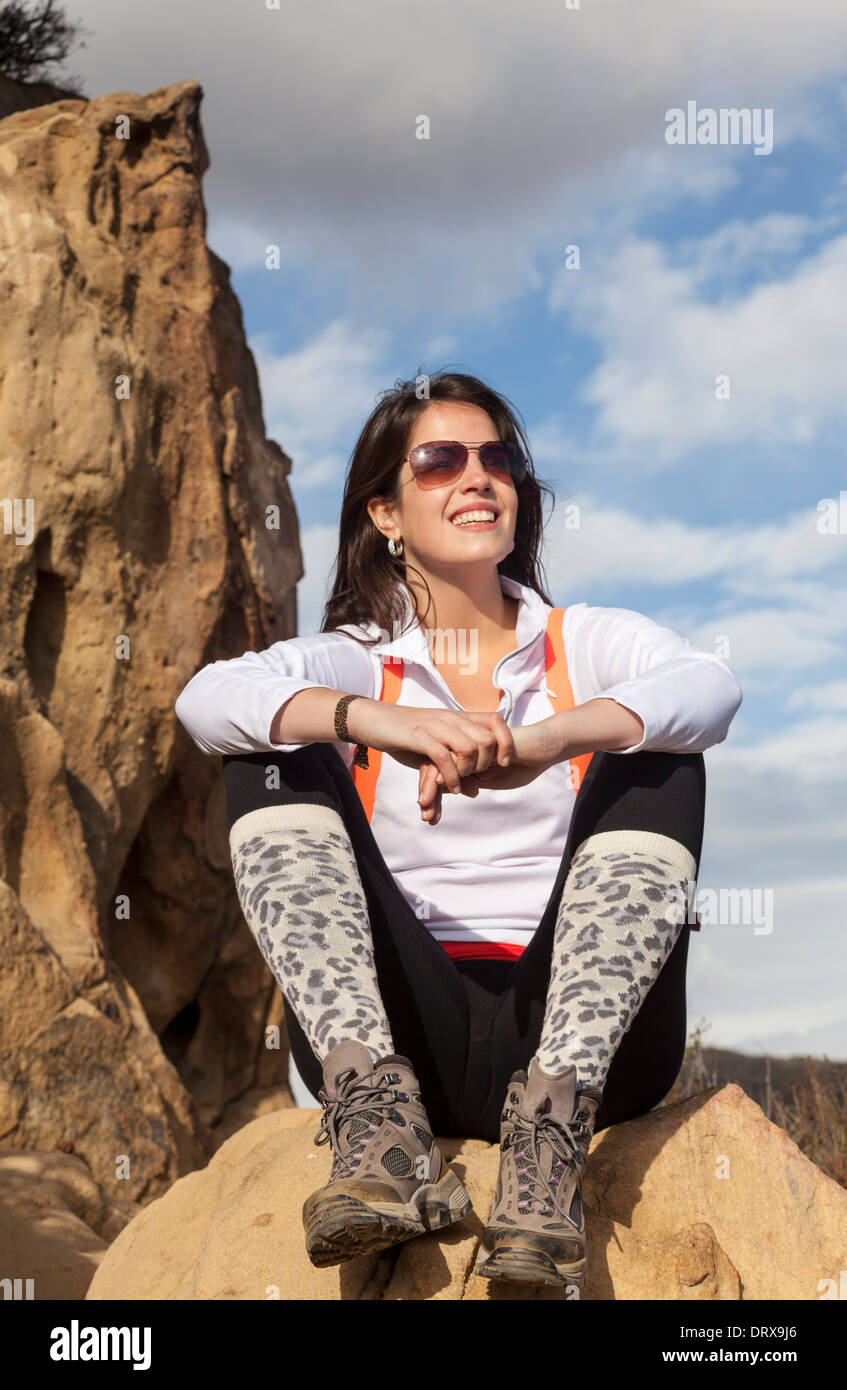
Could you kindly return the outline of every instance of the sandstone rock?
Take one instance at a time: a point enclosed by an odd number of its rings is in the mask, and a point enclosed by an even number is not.
[[[0,120],[0,497],[19,509],[0,546],[0,940],[6,1014],[0,1060],[1,1145],[48,1150],[64,1146],[83,1156],[96,1180],[112,1190],[115,1150],[133,1155],[133,1197],[150,1201],[214,1152],[210,1130],[232,1103],[255,1088],[286,1087],[287,1050],[265,1051],[264,1029],[279,1017],[278,990],[240,914],[229,861],[219,760],[199,753],[173,715],[175,698],[200,665],[293,635],[302,562],[288,481],[291,460],[265,434],[257,374],[226,265],[206,246],[201,180],[209,162],[199,118],[202,89],[187,81],[143,95],[124,93],[30,105]],[[0,111],[21,105],[21,94],[0,85]]]
[[[32,1279],[31,1296],[36,1300],[82,1300],[101,1256],[139,1208],[127,1198],[108,1195],[97,1186],[81,1159],[56,1153],[5,1149],[0,1152],[0,1251],[2,1255],[1,1279],[21,1280],[21,1297],[28,1297],[27,1281]]]
[[[822,1174],[738,1087],[722,1087],[595,1135],[584,1182],[590,1252],[584,1299],[721,1300],[776,1298],[814,1300],[821,1277],[837,1277],[847,1251],[847,1191]],[[314,1146],[321,1111],[293,1109],[259,1118],[224,1143],[205,1170],[180,1179],[164,1197],[145,1208],[119,1235],[97,1268],[86,1299],[567,1299],[566,1290],[494,1283],[471,1274],[478,1240],[493,1201],[499,1161],[499,1148],[478,1140],[438,1140],[471,1195],[475,1213],[461,1224],[328,1269],[314,1269],[306,1255],[300,1213],[306,1196],[329,1179],[329,1146]],[[718,1181],[715,1164],[720,1153],[730,1156],[730,1177]]]
[[[7,1149],[41,1149],[76,1155],[108,1195],[126,1194],[129,1200],[149,1200],[166,1191],[177,1177],[203,1163],[213,1152],[212,1142],[199,1121],[193,1101],[163,1053],[132,988],[106,960],[102,985],[80,993],[69,971],[8,886],[0,880],[0,1133],[3,1137],[0,1155]],[[128,1161],[129,1172],[125,1180],[116,1174]]]
[[[666,1208],[669,1202],[679,1224],[706,1222],[738,1271],[743,1299],[817,1299],[820,1295],[819,1282],[838,1277],[847,1264],[847,1190],[822,1172],[738,1085],[731,1084],[711,1089],[678,1104],[660,1107],[647,1115],[597,1136],[585,1189],[586,1202],[625,1225],[642,1240],[661,1240],[667,1231]]]

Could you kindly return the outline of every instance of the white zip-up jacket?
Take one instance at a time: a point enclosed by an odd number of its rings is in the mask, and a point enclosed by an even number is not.
[[[480,789],[476,798],[443,795],[441,820],[435,827],[422,821],[417,801],[419,773],[383,754],[370,825],[389,870],[417,916],[442,943],[480,943],[479,955],[517,956],[537,928],[558,873],[576,795],[568,761],[554,765],[525,787],[508,790]],[[398,705],[445,709],[461,708],[433,662],[428,640],[418,622],[402,633],[413,606],[404,585],[406,616],[393,640],[373,623],[346,629],[382,639],[372,647],[362,646],[342,630],[280,640],[264,651],[209,663],[190,680],[175,702],[175,713],[197,746],[207,754],[231,754],[293,750],[307,745],[271,742],[269,729],[278,709],[300,690],[320,686],[379,699],[384,656],[403,657],[403,679]],[[575,706],[597,697],[614,699],[642,719],[644,736],[620,755],[646,750],[699,753],[724,740],[742,700],[741,686],[725,660],[694,647],[687,639],[631,609],[589,606],[585,602],[567,605],[563,620],[563,641]],[[496,664],[492,685],[505,691],[499,709],[511,727],[535,723],[555,713],[546,691],[544,634],[550,609],[534,589],[501,575],[503,593],[519,600],[515,650]],[[336,741],[334,745],[349,769],[353,764],[355,744]]]

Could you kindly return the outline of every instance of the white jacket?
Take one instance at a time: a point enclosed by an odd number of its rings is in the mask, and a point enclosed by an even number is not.
[[[443,795],[441,820],[435,827],[422,822],[417,802],[418,772],[383,754],[371,821],[374,837],[404,897],[435,938],[445,943],[482,943],[479,954],[516,956],[538,926],[558,872],[576,795],[567,761],[555,765],[525,787],[504,791],[480,789],[477,797]],[[210,663],[191,679],[176,701],[175,713],[201,751],[215,755],[294,750],[305,744],[270,742],[271,721],[287,699],[303,689],[322,686],[379,699],[384,655],[404,658],[401,706],[461,709],[433,662],[427,638],[417,621],[406,633],[365,648],[341,631],[281,640],[262,652]],[[621,755],[642,750],[699,753],[724,740],[743,698],[740,685],[726,662],[632,609],[587,606],[585,602],[568,605],[563,620],[563,640],[575,706],[597,697],[612,698],[640,717],[645,736]],[[498,662],[492,684],[506,692],[499,708],[508,724],[518,727],[548,718],[555,711],[545,691],[544,633],[550,608],[532,588],[500,575],[503,592],[519,600],[515,651]],[[356,745],[333,742],[349,769]],[[354,631],[374,636],[381,631],[371,622]],[[407,617],[413,611],[405,591]]]

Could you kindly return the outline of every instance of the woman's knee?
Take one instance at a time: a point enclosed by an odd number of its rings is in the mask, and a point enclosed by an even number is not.
[[[648,750],[628,755],[604,751],[594,754],[585,779],[579,789],[573,813],[575,843],[580,843],[588,834],[629,829],[638,829],[667,835],[683,843],[699,864],[705,816],[705,763],[702,753],[678,754]]]
[[[313,743],[287,753],[271,749],[245,755],[224,755],[222,760],[228,830],[243,815],[263,807],[303,803],[326,806],[342,811],[342,800],[338,784],[338,768],[345,774],[346,769],[336,749],[327,743]]]
[[[670,788],[673,795],[700,798],[705,795],[705,761],[702,753],[678,753],[650,750],[628,754],[604,750],[593,754],[585,784],[590,781],[611,783],[622,790],[630,786],[660,791]]]

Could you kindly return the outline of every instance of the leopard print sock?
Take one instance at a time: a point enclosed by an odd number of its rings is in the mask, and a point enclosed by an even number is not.
[[[547,999],[537,1057],[542,1070],[556,1076],[575,1064],[579,1083],[603,1088],[613,1056],[673,948],[685,921],[689,881],[696,881],[696,861],[680,842],[657,833],[628,830],[598,833],[585,839],[574,854],[558,910]]]
[[[231,828],[229,840],[237,893],[248,926],[318,1058],[322,1063],[331,1049],[345,1039],[365,1043],[376,1061],[395,1051],[375,969],[370,919],[349,833],[338,811],[325,805],[302,804],[262,807],[239,818]]]

